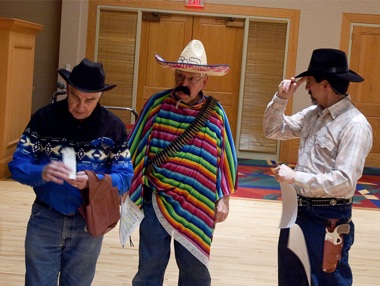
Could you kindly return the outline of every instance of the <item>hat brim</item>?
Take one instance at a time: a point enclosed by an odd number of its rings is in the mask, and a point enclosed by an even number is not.
[[[71,73],[72,72],[65,70],[67,69],[59,69],[58,72],[63,79],[72,86],[76,89],[81,91],[83,92],[92,93],[104,91],[108,91],[112,89],[117,86],[114,84],[112,85],[104,84],[104,87],[100,89],[95,90],[91,89],[91,90],[80,87],[76,85],[71,81],[70,81],[69,77]]]
[[[212,76],[222,76],[226,75],[229,71],[229,65],[224,64],[216,65],[199,65],[187,63],[171,62],[166,61],[161,57],[158,55],[156,55],[155,58],[157,62],[158,63],[165,68],[172,69],[176,69],[187,72],[196,73],[203,73]]]
[[[310,70],[303,72],[296,76],[295,78],[301,78],[299,77],[318,75],[325,74],[330,76],[334,76],[351,82],[360,82],[364,81],[364,78],[363,78],[355,72],[351,70],[347,71],[349,72],[341,73],[333,73],[317,70]]]

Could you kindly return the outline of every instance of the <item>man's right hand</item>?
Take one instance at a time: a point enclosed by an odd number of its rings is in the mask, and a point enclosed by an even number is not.
[[[277,96],[283,99],[287,99],[292,96],[299,86],[305,81],[306,81],[307,77],[304,77],[297,81],[296,80],[294,77],[289,78],[291,79],[285,79],[282,81],[281,82],[278,87],[278,91]]]
[[[53,182],[59,184],[63,184],[66,179],[68,181],[71,170],[62,162],[56,161],[52,161],[47,165],[45,166],[42,172],[42,179],[47,182]]]

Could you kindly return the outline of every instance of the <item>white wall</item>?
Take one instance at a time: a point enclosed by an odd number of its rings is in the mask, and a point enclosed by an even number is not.
[[[66,68],[66,64],[70,66],[70,71],[76,65],[85,57],[86,49],[87,28],[88,14],[88,0],[62,0],[61,30],[59,60],[59,68]],[[58,80],[63,81],[60,77]]]

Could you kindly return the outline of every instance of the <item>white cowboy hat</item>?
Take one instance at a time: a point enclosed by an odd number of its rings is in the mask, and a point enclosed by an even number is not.
[[[155,57],[157,62],[162,66],[166,68],[172,69],[176,69],[187,72],[197,73],[201,73],[213,76],[222,76],[228,73],[229,69],[229,65],[225,64],[213,65],[207,65],[207,59],[205,50],[203,44],[198,40],[193,39],[188,44],[182,52],[177,62],[169,62],[164,60],[161,56],[157,55]]]

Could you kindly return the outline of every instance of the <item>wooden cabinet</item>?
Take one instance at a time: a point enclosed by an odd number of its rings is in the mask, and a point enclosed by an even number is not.
[[[36,35],[44,26],[37,24],[17,19],[9,18],[0,18],[0,119],[0,178],[7,178],[10,174],[8,167],[8,163],[11,159],[19,138],[25,128],[31,117],[32,101],[33,79],[35,46],[35,39]]]

